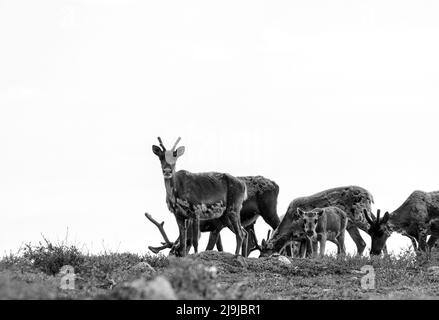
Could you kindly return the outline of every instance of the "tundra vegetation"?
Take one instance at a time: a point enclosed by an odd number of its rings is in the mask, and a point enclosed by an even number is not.
[[[84,252],[75,246],[64,243],[55,243],[45,240],[37,244],[27,244],[16,253],[5,256],[0,260],[0,299],[7,299],[235,299],[426,299],[438,297],[439,291],[439,275],[435,267],[439,262],[439,255],[435,249],[429,254],[416,254],[409,248],[398,255],[387,255],[382,257],[356,256],[347,255],[343,257],[327,255],[323,258],[307,259],[284,257],[247,258],[237,259],[232,253],[213,251],[207,251],[196,254],[190,254],[183,258],[161,255],[106,252],[95,254]],[[361,269],[366,265],[373,266],[376,276],[376,289],[366,290],[361,288]],[[71,265],[74,269],[75,275],[74,290],[63,289],[59,286],[62,278],[58,271],[65,265]]]

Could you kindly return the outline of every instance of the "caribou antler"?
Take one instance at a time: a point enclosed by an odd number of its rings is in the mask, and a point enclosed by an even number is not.
[[[166,151],[166,149],[163,143],[161,138],[159,137],[157,137],[158,140],[161,147],[162,147],[163,151]]]
[[[145,213],[145,217],[149,220],[155,225],[156,225],[162,235],[165,242],[162,242],[162,246],[158,247],[156,247],[148,246],[149,250],[156,254],[162,250],[169,248],[172,248],[175,244],[169,240],[163,227],[164,225],[164,221],[160,223],[155,220],[149,213]]]
[[[178,137],[178,138],[171,150],[174,151],[177,145],[181,139],[181,137]]]
[[[380,220],[380,209],[378,209],[377,212],[376,224],[379,224]]]
[[[262,249],[260,245],[258,243],[257,238],[255,232],[253,228],[252,227],[249,231],[253,237],[254,241],[254,247],[249,249],[249,253],[256,250],[262,251]]]

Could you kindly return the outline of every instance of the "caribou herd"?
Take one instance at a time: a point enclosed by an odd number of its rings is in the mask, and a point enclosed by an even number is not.
[[[259,250],[261,258],[275,254],[284,254],[288,256],[313,257],[325,255],[326,240],[336,243],[338,255],[345,255],[345,230],[349,233],[357,248],[357,252],[360,256],[367,245],[361,236],[359,230],[366,232],[371,238],[371,255],[379,255],[386,250],[386,241],[394,231],[410,238],[415,250],[428,251],[433,247],[439,235],[439,191],[435,192],[414,191],[400,207],[391,213],[386,212],[381,219],[379,209],[376,216],[372,213],[371,205],[374,201],[370,192],[363,188],[356,186],[337,187],[292,200],[285,214],[280,219],[277,213],[277,202],[279,187],[275,182],[261,176],[250,176],[236,177],[229,174],[216,172],[192,173],[185,170],[176,171],[176,160],[184,154],[185,148],[179,145],[179,137],[171,149],[167,150],[159,136],[159,146],[153,144],[152,151],[159,158],[163,175],[168,209],[174,214],[179,230],[179,237],[171,243],[163,228],[163,223],[158,223],[148,212],[144,215],[158,227],[164,239],[162,246],[148,248],[155,253],[167,248],[171,249],[170,254],[183,257],[193,248],[196,254],[201,232],[210,232],[206,250],[212,250],[216,245],[217,251],[223,251],[220,233],[225,226],[236,235],[236,255],[240,254],[245,257],[254,250]],[[254,226],[260,216],[274,231],[259,245],[256,236]]]

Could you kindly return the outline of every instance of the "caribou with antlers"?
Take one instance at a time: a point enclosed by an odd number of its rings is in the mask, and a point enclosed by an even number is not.
[[[369,233],[372,239],[371,252],[372,255],[379,255],[384,247],[387,240],[394,231],[408,237],[411,241],[415,250],[425,251],[433,246],[439,236],[439,191],[434,192],[414,191],[398,209],[391,213],[386,212],[381,220],[380,217],[380,210],[377,211],[377,216],[376,220],[368,215],[368,211],[364,211],[364,215],[370,224]],[[427,243],[427,235],[431,236]]]
[[[248,236],[248,254],[255,250],[260,250],[255,233],[254,226],[259,216],[270,226],[274,229],[279,225],[280,220],[277,214],[277,199],[279,191],[279,186],[273,181],[262,176],[242,176],[237,178],[246,184],[247,192],[247,198],[243,203],[240,215],[241,225],[246,229]],[[206,250],[212,250],[216,246],[218,251],[223,251],[222,242],[220,232],[224,225],[219,218],[210,220],[200,220],[200,232],[210,232],[209,241]],[[162,225],[153,220],[151,216],[147,215],[147,218],[155,224],[159,229],[163,236],[165,241],[162,246],[156,247],[149,247],[151,251],[156,253],[164,249],[179,245],[178,240],[174,242],[170,242],[167,237]],[[187,243],[188,252],[193,243],[192,234],[188,232]],[[191,230],[191,223],[189,223],[188,229]],[[172,249],[171,254],[176,253]]]
[[[192,239],[195,252],[197,252],[200,226],[200,220],[210,220],[217,219],[223,225],[228,227],[236,236],[236,246],[235,255],[239,254],[241,247],[243,256],[247,256],[247,232],[241,227],[240,214],[243,202],[247,197],[247,189],[245,183],[232,175],[225,173],[212,172],[204,173],[193,173],[183,170],[175,171],[177,158],[181,157],[186,149],[182,146],[176,148],[181,138],[179,137],[172,148],[167,151],[160,137],[158,137],[160,146],[152,145],[152,151],[160,160],[166,191],[166,201],[169,209],[175,216],[179,229],[179,240],[174,250],[177,256],[185,256],[187,252],[187,235],[188,221],[192,220]]]

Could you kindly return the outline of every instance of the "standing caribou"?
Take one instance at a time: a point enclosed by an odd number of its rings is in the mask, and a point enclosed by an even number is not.
[[[259,216],[274,230],[279,224],[280,220],[277,214],[277,200],[279,192],[279,186],[273,181],[262,176],[242,176],[237,178],[246,184],[247,192],[247,198],[243,203],[240,213],[241,224],[248,233],[248,254],[255,250],[260,250],[255,233],[254,226]],[[206,250],[212,250],[216,244],[218,251],[223,251],[220,231],[224,226],[220,219],[214,219],[210,220],[200,220],[200,232],[210,232],[209,241]],[[161,250],[178,246],[177,242],[170,242],[167,237],[163,236],[165,240],[164,246],[158,247],[150,247],[148,248],[156,254]],[[187,238],[187,252],[193,244],[192,234],[190,232]],[[164,234],[163,226],[155,222],[152,217],[147,215],[147,218],[157,226],[162,234]],[[170,253],[175,255],[175,249],[172,249]]]
[[[439,191],[434,192],[414,191],[398,209],[391,213],[386,212],[381,220],[380,217],[380,210],[378,210],[376,219],[369,217],[368,212],[363,212],[370,225],[369,234],[371,235],[372,241],[371,249],[370,253],[374,255],[379,255],[392,232],[397,232],[410,238],[413,244],[414,249],[424,251],[431,248],[439,236]],[[427,244],[427,235],[431,235]]]
[[[337,253],[338,255],[346,253],[345,244],[345,232],[348,220],[345,212],[337,207],[328,207],[324,208],[318,208],[308,211],[304,211],[297,207],[297,215],[303,219],[303,230],[311,243],[312,241],[312,256],[317,257],[317,242],[320,242],[320,257],[323,257],[325,253],[326,241],[329,240],[337,245]]]
[[[240,212],[243,202],[247,196],[246,183],[229,174],[213,172],[203,173],[193,173],[183,170],[175,171],[176,161],[186,151],[183,146],[176,148],[181,138],[178,138],[171,150],[166,149],[160,137],[158,137],[160,146],[152,145],[152,151],[160,160],[166,191],[166,200],[169,210],[175,215],[179,230],[179,244],[175,249],[176,255],[183,256],[187,255],[187,229],[188,221],[192,219],[192,236],[194,249],[196,253],[198,248],[199,220],[205,220],[220,219],[221,223],[229,228],[236,236],[236,247],[235,254],[238,255],[242,246],[242,255],[247,256],[247,232],[241,227]]]
[[[284,217],[279,225],[273,233],[270,239],[262,244],[262,249],[261,256],[268,256],[274,253],[278,253],[287,242],[293,240],[302,240],[307,238],[303,230],[303,219],[297,216],[297,209],[308,210],[319,208],[334,206],[339,208],[348,214],[348,223],[346,228],[356,245],[358,254],[361,255],[365,248],[366,244],[359,233],[359,229],[368,232],[369,224],[363,214],[363,209],[371,214],[371,203],[373,203],[373,198],[370,192],[363,188],[356,186],[345,186],[326,190],[307,197],[302,197],[294,199],[290,204]]]

